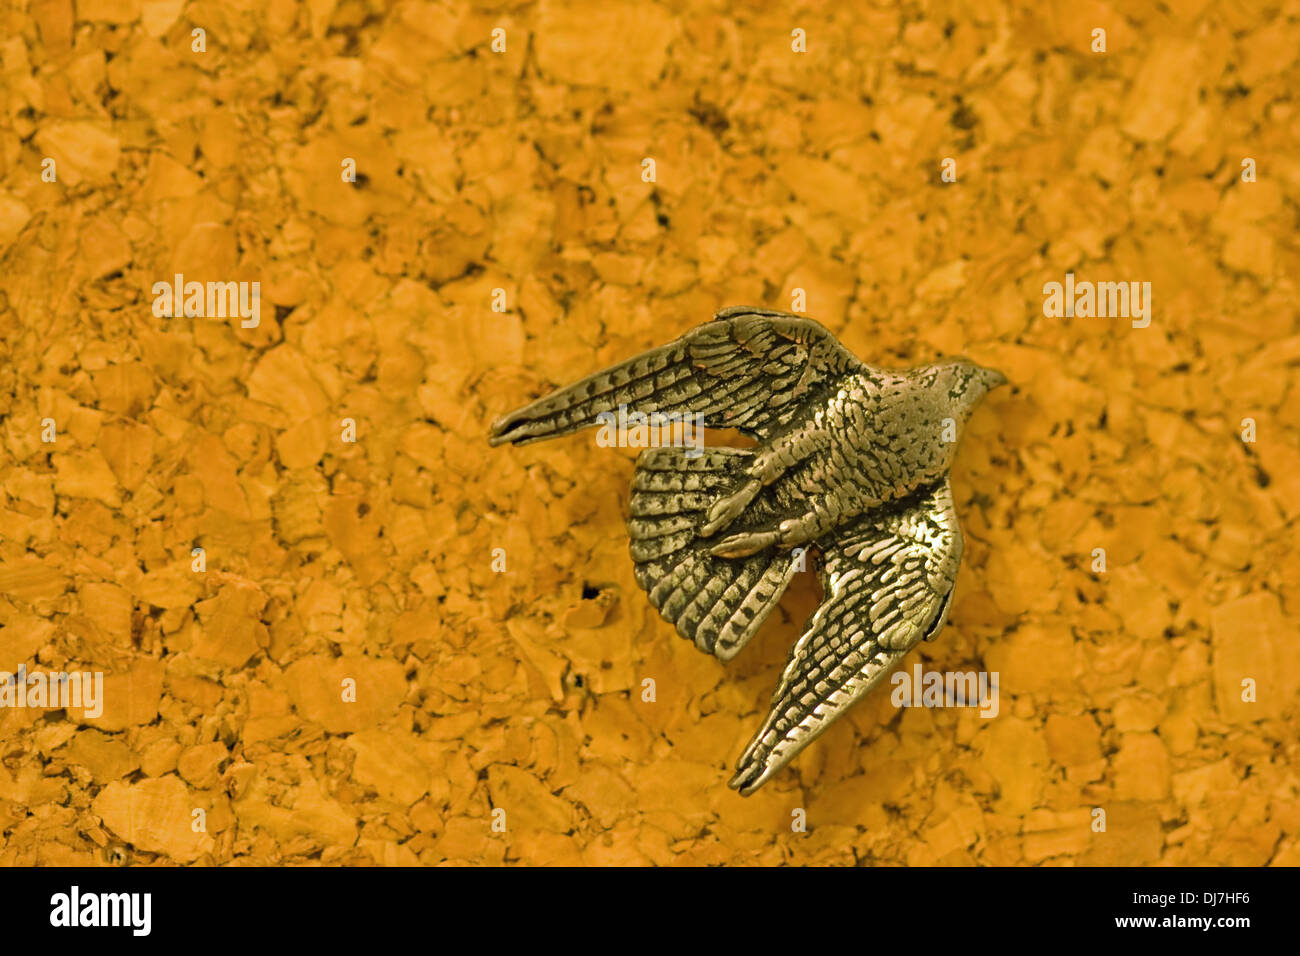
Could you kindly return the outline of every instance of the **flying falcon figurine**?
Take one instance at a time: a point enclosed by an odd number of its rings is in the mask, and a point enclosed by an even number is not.
[[[726,662],[737,654],[772,612],[809,547],[819,552],[823,600],[794,646],[765,721],[743,753],[730,785],[748,796],[865,695],[922,639],[934,639],[946,621],[963,546],[948,478],[962,427],[985,392],[1006,382],[1004,375],[958,358],[905,370],[878,369],[859,361],[816,321],[775,311],[735,306],[672,342],[562,388],[497,420],[491,427],[491,444],[520,444],[560,436],[607,421],[619,407],[644,415],[701,416],[706,428],[735,428],[759,441],[753,449],[650,447],[636,460],[628,524],[636,580],[665,619],[696,646]]]

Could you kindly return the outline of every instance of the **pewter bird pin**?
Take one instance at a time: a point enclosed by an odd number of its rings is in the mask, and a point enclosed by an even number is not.
[[[726,662],[740,651],[778,603],[807,546],[819,551],[823,600],[794,646],[765,721],[740,758],[730,785],[748,796],[871,690],[920,640],[936,638],[947,617],[963,544],[947,477],[961,429],[985,392],[1006,382],[1004,375],[959,358],[905,370],[871,368],[852,355],[819,323],[795,315],[739,306],[725,310],[679,339],[560,389],[494,422],[490,443],[529,443],[597,425],[622,406],[631,414],[701,415],[706,428],[735,428],[759,441],[751,449],[662,447],[646,449],[636,461],[628,524],[636,579],[664,618],[696,646]]]

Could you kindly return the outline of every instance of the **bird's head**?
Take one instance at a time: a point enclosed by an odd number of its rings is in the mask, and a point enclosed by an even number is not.
[[[936,364],[938,374],[932,387],[941,392],[950,408],[964,421],[983,397],[994,388],[1008,383],[1008,379],[1001,372],[980,366],[962,356],[942,360]]]

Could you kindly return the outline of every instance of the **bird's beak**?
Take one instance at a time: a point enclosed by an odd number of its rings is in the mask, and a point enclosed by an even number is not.
[[[982,370],[987,389],[991,391],[995,388],[1009,383],[1008,379],[1001,371],[985,368]]]

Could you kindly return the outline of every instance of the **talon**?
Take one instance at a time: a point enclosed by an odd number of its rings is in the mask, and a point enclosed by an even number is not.
[[[710,536],[728,525],[740,515],[762,487],[761,483],[755,479],[751,479],[737,491],[714,502],[706,513],[706,522],[700,529],[699,534],[703,537]]]
[[[779,542],[782,547],[788,548],[800,544],[804,540],[800,533],[801,529],[801,522],[797,519],[784,519],[778,527],[779,535]]]
[[[776,543],[779,537],[777,531],[745,533],[729,536],[710,549],[710,553],[716,556],[730,558],[745,557],[756,553]]]

